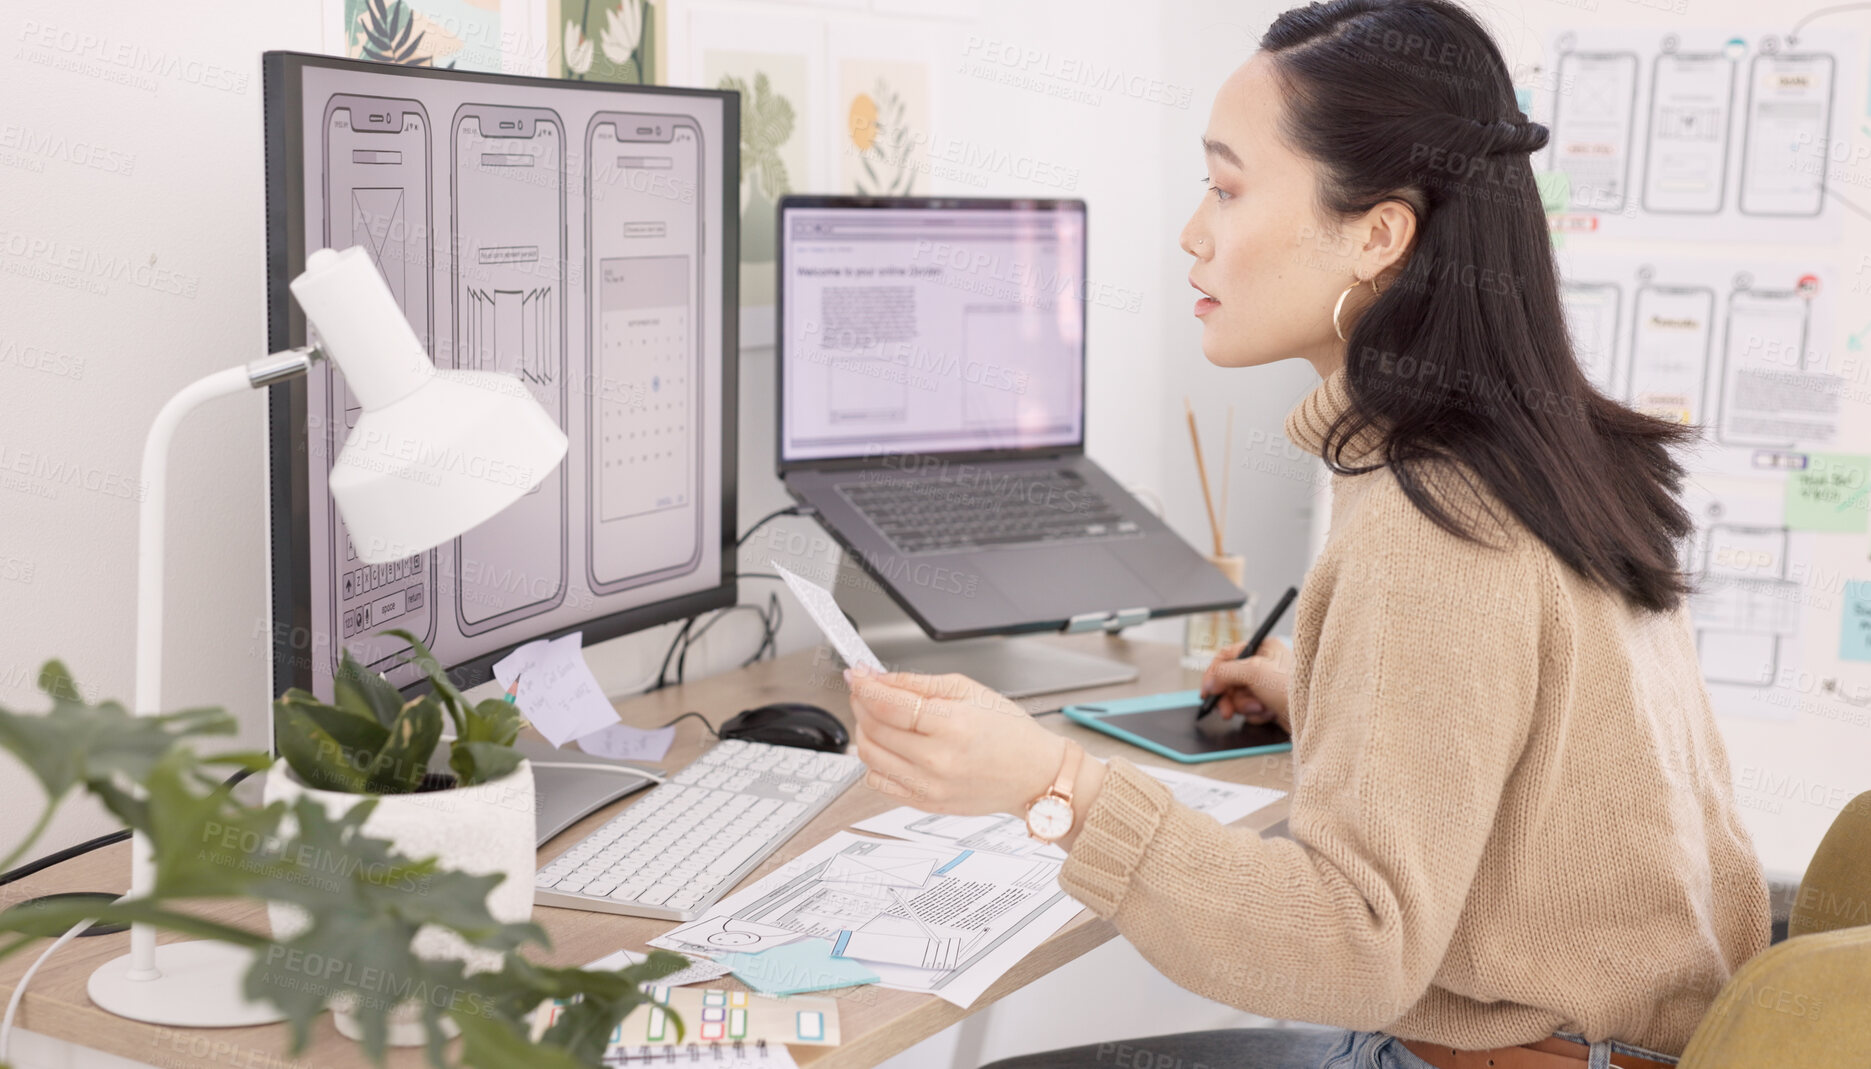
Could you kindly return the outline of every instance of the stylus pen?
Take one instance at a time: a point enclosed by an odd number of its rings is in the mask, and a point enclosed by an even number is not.
[[[1245,659],[1251,656],[1267,638],[1286,610],[1296,597],[1298,592],[1297,587],[1289,587],[1265,617],[1251,638],[1242,648],[1236,659]],[[1198,711],[1197,721],[1212,712],[1221,695],[1220,690],[1204,700]]]

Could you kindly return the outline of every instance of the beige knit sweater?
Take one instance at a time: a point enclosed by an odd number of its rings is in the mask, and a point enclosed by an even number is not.
[[[1712,717],[1685,611],[1646,615],[1573,573],[1515,520],[1484,530],[1499,549],[1468,544],[1436,527],[1412,506],[1387,468],[1334,479],[1330,535],[1298,598],[1289,704],[1295,741],[1289,839],[1265,840],[1176,804],[1166,787],[1115,757],[1061,873],[1061,885],[1123,933],[1160,971],[1189,990],[1257,1014],[1390,1034],[1471,1049],[1525,1043],[1561,1030],[1677,1053],[1731,972],[1768,943],[1769,909],[1762,871],[1734,806],[1725,749]],[[1347,397],[1342,370],[1321,383],[1286,419],[1287,437],[1313,454]],[[1373,456],[1368,435],[1346,459]]]

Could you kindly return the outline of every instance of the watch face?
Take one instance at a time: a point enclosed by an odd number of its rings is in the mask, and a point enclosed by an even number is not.
[[[1037,800],[1028,807],[1027,822],[1030,834],[1037,838],[1049,841],[1058,839],[1070,830],[1073,819],[1073,812],[1069,803],[1055,796],[1048,795]]]

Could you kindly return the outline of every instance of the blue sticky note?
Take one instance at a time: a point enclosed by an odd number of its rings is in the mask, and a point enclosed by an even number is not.
[[[1871,661],[1871,581],[1852,581],[1844,584],[1841,621],[1840,659],[1856,661]]]
[[[763,994],[781,996],[877,982],[880,976],[853,960],[833,957],[831,942],[817,938],[806,938],[780,945],[758,953],[729,953],[717,955],[715,960],[726,967],[751,988]]]

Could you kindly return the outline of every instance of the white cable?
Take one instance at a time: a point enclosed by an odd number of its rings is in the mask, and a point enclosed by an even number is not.
[[[87,919],[77,923],[43,952],[33,964],[22,976],[9,1000],[4,1017],[0,1022],[0,1063],[10,1062],[10,1035],[18,1010],[28,986],[43,963],[62,947],[93,923],[93,919]]]
[[[0,1065],[9,1061],[11,1031],[26,990],[40,967],[55,953],[93,923],[95,919],[87,919],[77,923],[48,947],[22,976],[9,999],[4,1018],[0,1020]],[[533,767],[560,768],[604,771],[641,777],[660,784],[666,782],[665,776],[645,769],[624,766],[586,762],[564,762],[531,760]]]
[[[605,771],[642,777],[661,784],[666,781],[663,775],[640,768],[628,766],[593,763],[545,761],[528,759],[534,768],[561,768]]]

